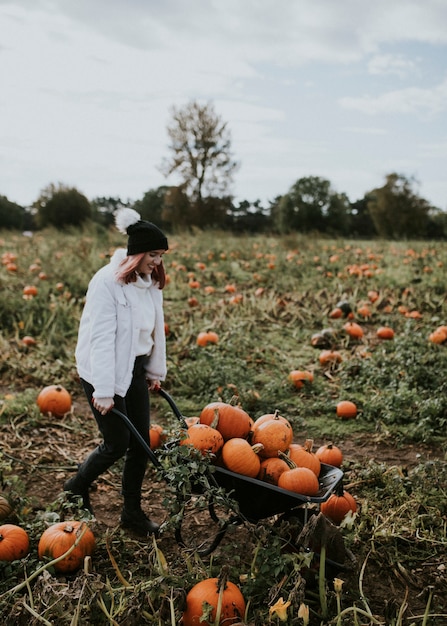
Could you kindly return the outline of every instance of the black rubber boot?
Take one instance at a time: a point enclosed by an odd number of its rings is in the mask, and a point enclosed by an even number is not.
[[[121,525],[126,528],[134,532],[140,536],[145,537],[152,535],[157,535],[159,531],[159,524],[149,519],[141,508],[140,501],[132,499],[125,499],[124,505],[121,516]]]
[[[69,497],[70,501],[77,505],[77,500],[80,498],[82,501],[82,508],[86,509],[93,515],[93,510],[90,502],[89,491],[89,485],[84,481],[82,479],[79,475],[75,475],[75,476],[65,482],[63,486],[64,491],[69,492],[70,496]]]

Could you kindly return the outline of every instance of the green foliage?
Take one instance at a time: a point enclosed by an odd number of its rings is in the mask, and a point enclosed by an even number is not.
[[[34,203],[34,207],[37,211],[36,220],[39,227],[44,228],[49,226],[53,226],[59,229],[63,229],[69,226],[78,226],[90,218],[92,214],[90,203],[87,198],[76,189],[60,184],[57,186],[51,184],[41,192],[40,198]]]
[[[418,237],[425,237],[429,226],[429,212],[431,208],[428,202],[418,196],[412,189],[412,181],[401,175],[393,173],[386,176],[385,185],[372,191],[368,202],[368,208],[378,234],[382,237],[394,238],[407,237],[411,238]]]
[[[303,232],[338,233],[343,236],[350,232],[350,208],[349,201],[346,195],[336,193],[331,187],[330,181],[318,177],[313,176],[302,178],[296,181],[287,194],[283,195],[272,209],[272,222],[277,232],[282,234],[295,231]]]
[[[30,216],[22,206],[8,200],[6,196],[0,196],[0,228],[9,229],[16,229],[25,230],[30,228]]]

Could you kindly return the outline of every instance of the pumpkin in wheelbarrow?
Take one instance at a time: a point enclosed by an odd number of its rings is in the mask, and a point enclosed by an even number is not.
[[[284,452],[288,449],[293,439],[293,432],[292,427],[287,419],[279,415],[278,410],[273,414],[267,414],[260,417],[255,421],[253,426],[251,443],[255,445],[259,443],[263,445],[263,449],[259,453],[262,458],[266,458],[278,456],[279,451]]]
[[[202,410],[200,414],[200,422],[216,428],[222,435],[225,441],[235,438],[246,438],[251,430],[253,423],[252,418],[239,406],[223,402],[218,401],[207,404]]]
[[[224,440],[220,432],[214,428],[205,424],[197,423],[187,428],[186,435],[180,442],[181,445],[188,445],[192,446],[204,454],[210,453],[216,455],[219,453],[224,444]]]

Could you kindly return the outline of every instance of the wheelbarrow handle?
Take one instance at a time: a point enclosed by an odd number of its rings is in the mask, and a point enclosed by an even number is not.
[[[135,437],[139,442],[147,454],[154,465],[159,469],[163,468],[162,467],[161,463],[155,454],[141,434],[130,420],[127,415],[126,415],[114,407],[111,410],[111,412],[120,417],[125,424],[129,430]]]
[[[158,394],[166,400],[170,406],[174,414],[180,422],[183,428],[187,428],[187,424],[185,418],[176,404],[170,394],[160,387],[158,390]]]

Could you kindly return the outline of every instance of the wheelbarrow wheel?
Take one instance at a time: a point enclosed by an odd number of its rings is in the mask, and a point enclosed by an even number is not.
[[[195,495],[181,503],[181,513],[179,517],[179,521],[175,528],[175,537],[178,544],[188,551],[194,552],[201,556],[206,556],[212,553],[219,545],[223,539],[229,526],[240,523],[238,516],[228,516],[228,511],[223,507],[217,507],[213,502],[209,500],[209,496],[201,495]]]

